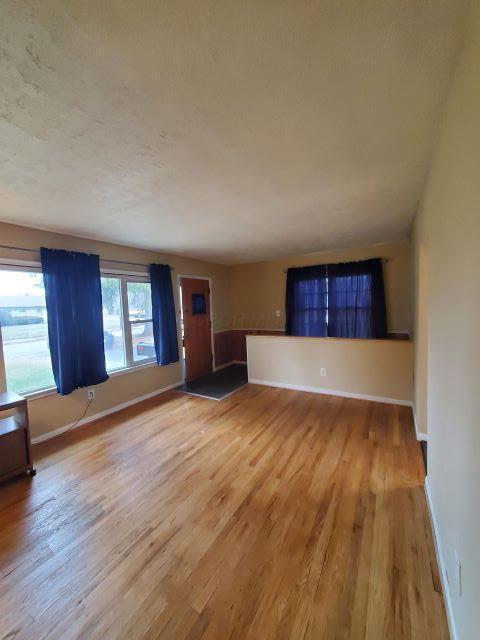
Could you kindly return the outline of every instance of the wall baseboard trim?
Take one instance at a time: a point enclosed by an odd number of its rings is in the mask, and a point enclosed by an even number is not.
[[[429,480],[427,475],[424,485],[428,508],[433,534],[436,556],[441,579],[445,606],[450,634],[452,640],[458,640],[458,636],[455,619],[452,601],[451,600],[448,580],[441,539],[436,519],[434,507],[430,489]]]
[[[218,366],[215,366],[214,371],[215,372],[223,369],[227,367],[228,367],[233,364],[233,361],[230,361],[228,362]]]
[[[179,381],[172,384],[152,392],[125,402],[82,419],[78,423],[74,422],[63,426],[36,437],[32,438],[32,444],[37,444],[55,437],[72,429],[75,429],[104,417],[122,410],[128,407],[154,397],[183,384]]]
[[[216,367],[215,368],[214,370],[215,372],[230,366],[234,364],[239,364],[246,365],[247,363],[247,361],[236,360],[232,360],[227,363],[225,363]]]
[[[428,434],[419,431],[417,419],[414,405],[412,403],[412,409],[414,425],[415,429],[416,437],[418,441],[424,441],[428,442]]]
[[[274,381],[254,379],[249,377],[249,383],[300,391],[344,397],[390,404],[412,407],[412,401],[392,398],[361,394],[352,393],[343,391],[310,386],[295,385]]]

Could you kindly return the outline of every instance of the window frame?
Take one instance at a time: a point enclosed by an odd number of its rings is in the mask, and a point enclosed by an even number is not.
[[[125,366],[108,371],[109,377],[116,377],[139,369],[156,366],[156,357],[146,358],[135,361],[133,357],[133,346],[130,329],[130,324],[137,323],[141,324],[152,319],[129,320],[128,307],[127,282],[145,282],[150,283],[149,273],[129,271],[107,268],[100,268],[100,277],[108,277],[120,279],[121,313],[121,319],[124,336],[124,346]],[[5,258],[0,258],[0,271],[21,271],[42,274],[41,262],[6,258]],[[56,387],[52,386],[21,393],[27,399],[34,399],[58,393]],[[1,368],[5,368],[4,361],[2,327],[0,325],[0,348]],[[127,340],[129,340],[130,350],[127,349]],[[5,373],[5,384],[6,382],[6,371]]]
[[[316,335],[318,336],[306,336],[294,333],[300,337],[316,337],[321,338],[325,337],[337,339],[383,339],[372,337],[346,337],[338,335],[331,335],[330,328],[332,327],[330,311],[332,307],[330,303],[332,286],[331,282],[334,277],[345,280],[352,275],[336,276],[331,274],[329,268],[330,264],[326,264],[326,274],[316,279],[325,279],[325,293],[326,303],[324,308],[325,312],[325,325],[327,332],[326,336]],[[373,313],[373,276],[367,271],[364,273],[355,273],[353,277],[364,278],[363,289],[359,289],[361,293],[370,292],[370,302],[363,304],[346,305],[337,308],[343,309],[346,314],[352,311],[356,312],[358,310]],[[323,309],[321,307],[307,306],[305,305],[300,307],[297,305],[293,312],[306,317],[310,313]],[[301,282],[308,281],[305,277]]]
[[[133,345],[131,326],[135,324],[144,324],[147,322],[153,322],[152,318],[130,320],[128,304],[128,282],[150,283],[150,278],[148,274],[143,274],[127,272],[123,272],[107,269],[100,269],[100,277],[106,277],[120,279],[120,299],[121,306],[120,313],[123,332],[123,338],[125,365],[106,372],[110,375],[134,369],[144,366],[151,365],[156,363],[156,356],[134,360]]]
[[[25,261],[13,260],[2,258],[0,262],[0,271],[17,271],[29,273],[37,273],[42,275],[42,271],[40,263],[29,261]],[[44,395],[48,395],[51,393],[57,393],[57,389],[54,385],[53,387],[42,387],[29,391],[21,392],[22,397],[29,398],[41,397]],[[1,366],[4,376],[5,388],[7,388],[7,382],[3,338],[2,327],[0,323],[0,348]],[[48,325],[47,327],[47,334],[48,332]]]
[[[123,313],[124,331],[126,331],[125,346],[127,366],[131,368],[143,364],[156,363],[156,356],[135,360],[133,351],[132,328],[135,324],[145,324],[151,321],[153,329],[153,317],[140,319],[131,320],[128,305],[128,283],[149,283],[151,292],[151,285],[149,276],[130,276],[126,275],[122,277],[122,303]]]

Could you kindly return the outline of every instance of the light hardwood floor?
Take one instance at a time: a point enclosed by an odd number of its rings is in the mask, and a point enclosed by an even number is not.
[[[449,637],[423,486],[423,464],[408,408],[249,385],[221,403],[172,392],[35,447],[38,475],[32,480],[22,478],[0,488],[0,639],[72,638],[252,639],[441,639]]]

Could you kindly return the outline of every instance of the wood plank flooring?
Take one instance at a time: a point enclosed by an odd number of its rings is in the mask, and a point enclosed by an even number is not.
[[[0,638],[12,640],[121,638],[294,640],[313,639],[441,639],[449,637],[423,486],[423,464],[408,408],[250,385],[220,403],[173,391],[35,447],[38,473],[34,479],[19,479],[0,488]]]

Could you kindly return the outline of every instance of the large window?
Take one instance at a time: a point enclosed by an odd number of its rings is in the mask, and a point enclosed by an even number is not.
[[[20,268],[0,267],[0,327],[7,386],[8,390],[23,395],[55,387],[48,342],[48,325],[43,278],[39,268]],[[153,336],[150,283],[147,278],[112,274],[101,276],[104,330],[104,342],[107,371],[112,372],[156,360]]]
[[[0,321],[7,386],[8,390],[21,394],[33,392],[54,386],[54,382],[48,343],[48,328],[43,279],[39,270],[0,269]]]
[[[155,360],[155,350],[153,337],[150,282],[145,278],[127,276],[105,275],[101,277],[103,308],[105,353],[107,368],[109,372]]]
[[[387,334],[385,296],[381,258],[357,262],[322,265],[289,269],[287,275],[286,298],[286,335],[323,337],[368,338],[384,338]]]

